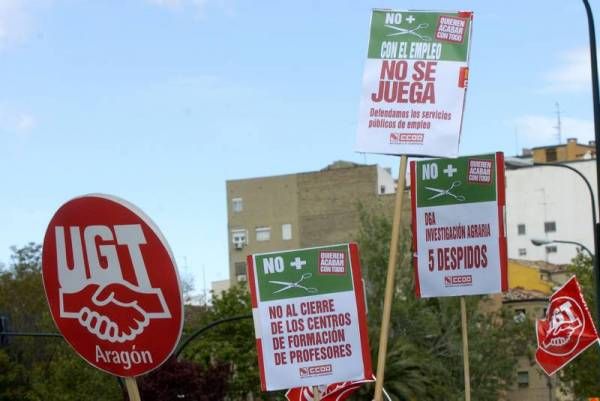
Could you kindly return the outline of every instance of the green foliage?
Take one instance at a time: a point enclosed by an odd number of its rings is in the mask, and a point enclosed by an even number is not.
[[[482,312],[479,308],[486,298],[479,298],[479,304],[473,303],[469,310],[469,353],[472,393],[472,398],[479,400],[497,400],[499,394],[508,389],[516,377],[517,358],[521,356],[527,356],[531,354],[531,349],[535,344],[533,323],[528,320],[521,322],[515,321],[513,311],[505,308],[492,312]]]
[[[63,401],[90,400],[122,400],[121,390],[116,379],[91,367],[78,356],[61,338],[47,337],[10,337],[8,345],[0,351],[0,400]],[[11,248],[13,253],[9,267],[0,271],[0,313],[9,317],[10,331],[39,333],[56,332],[45,298],[41,275],[41,246],[31,243],[21,248]]]
[[[9,320],[9,328],[23,332],[56,332],[46,302],[41,277],[41,246],[31,243],[20,249],[13,247],[12,262],[8,269],[0,270],[0,314],[8,316]],[[42,340],[34,338],[21,337],[9,339],[10,343],[9,352],[12,359],[29,369],[34,361],[42,361],[50,358],[60,340],[53,339],[49,340]],[[41,341],[50,343],[40,346]]]
[[[575,394],[575,401],[587,401],[588,397],[596,397],[600,395],[600,350],[597,345],[592,345],[563,369],[560,374],[562,384],[561,389],[565,392]],[[592,259],[581,253],[573,259],[568,271],[572,274],[576,275],[592,317],[597,325],[596,318],[596,303]]]
[[[21,400],[27,400],[27,391],[26,372],[22,365],[16,364],[11,361],[8,355],[5,351],[0,349],[0,401]]]
[[[411,245],[411,234],[406,225],[401,231],[389,336],[384,386],[393,399],[399,401],[420,400],[439,400],[442,393],[447,401],[464,399],[464,386],[460,302],[457,297],[421,299],[415,298]],[[469,353],[472,399],[480,401],[495,401],[510,385],[516,374],[517,357],[525,354],[530,343],[532,328],[530,321],[518,325],[504,309],[491,308],[490,297],[467,297]],[[390,240],[391,224],[381,208],[361,208],[361,229],[359,235],[359,244],[363,271],[367,284],[367,303],[369,307],[369,330],[374,367],[376,364]],[[372,393],[372,389],[365,389],[359,395],[360,400]]]
[[[37,399],[47,401],[92,401],[97,400],[118,401],[123,399],[123,394],[117,377],[105,373],[93,367],[65,346],[47,363],[37,363],[31,374],[31,388]]]

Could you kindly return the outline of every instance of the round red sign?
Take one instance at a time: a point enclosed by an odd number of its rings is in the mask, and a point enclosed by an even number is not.
[[[124,377],[131,377],[143,374],[159,366],[170,356],[179,340],[183,323],[183,307],[180,283],[174,258],[166,241],[155,224],[139,209],[125,201],[111,196],[93,194],[72,199],[59,208],[50,222],[44,238],[42,261],[43,282],[51,313],[56,325],[69,344],[90,364],[109,373]]]

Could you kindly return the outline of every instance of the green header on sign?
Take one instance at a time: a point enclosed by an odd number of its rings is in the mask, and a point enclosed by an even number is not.
[[[472,19],[472,13],[468,12],[452,13],[413,11],[381,10],[373,10],[368,54],[368,58],[377,59],[437,60],[466,62],[468,57],[468,49]]]
[[[495,201],[497,200],[495,154],[482,155],[454,158],[425,160],[416,162],[416,173],[417,207],[425,207]]]
[[[268,301],[302,297],[353,290],[352,273],[349,250],[347,244],[338,246],[303,249],[291,251],[254,255],[254,268],[258,283],[258,287],[261,301]]]

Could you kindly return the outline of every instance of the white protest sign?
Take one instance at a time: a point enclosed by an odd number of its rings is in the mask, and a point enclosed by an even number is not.
[[[363,84],[358,123],[356,150],[360,152],[434,156],[457,156],[465,95],[468,79],[468,59],[473,13],[469,12],[433,12],[417,11],[373,10],[367,59],[363,76]]]
[[[367,332],[365,307],[357,246],[353,243],[333,246],[252,255],[248,256],[248,271],[252,302],[262,389],[267,391],[371,378],[372,374]]]
[[[411,198],[413,219],[413,246],[415,250],[416,292],[418,297],[457,296],[505,292],[508,288],[506,238],[504,224],[505,193],[504,184],[504,159],[502,153],[486,155],[464,157],[452,159],[434,159],[411,162]]]

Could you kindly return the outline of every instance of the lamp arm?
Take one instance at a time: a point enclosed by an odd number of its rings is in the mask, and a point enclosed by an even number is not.
[[[579,247],[586,251],[592,259],[593,261],[595,257],[594,255],[589,248],[582,244],[578,242],[565,240],[553,240],[550,242],[559,243],[571,244]]]

